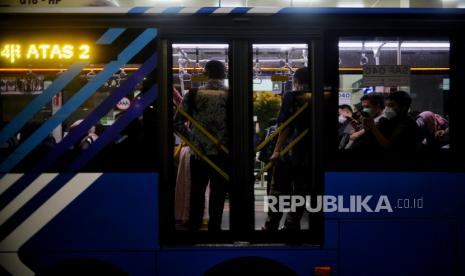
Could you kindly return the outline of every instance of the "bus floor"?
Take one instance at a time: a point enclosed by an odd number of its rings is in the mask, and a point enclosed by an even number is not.
[[[267,217],[267,213],[264,208],[264,197],[266,194],[266,188],[256,187],[255,188],[255,230],[261,230],[265,223]],[[229,199],[227,198],[224,205],[221,230],[229,230],[230,212],[230,206]],[[208,228],[208,202],[207,200],[205,211],[203,223],[201,229],[202,231],[206,231]],[[302,229],[308,229],[309,222],[308,214],[306,211],[303,216],[301,221],[301,225]],[[176,229],[179,230],[187,230],[182,226],[177,224]],[[286,215],[286,214],[284,214],[280,224],[283,227]],[[206,195],[208,196],[208,191]]]
[[[267,213],[264,208],[264,197],[266,194],[266,188],[260,188],[256,186],[255,191],[255,230],[261,230],[265,223],[267,217]],[[225,205],[223,213],[222,224],[222,230],[229,230],[229,220],[230,210],[229,201],[227,198]],[[301,225],[302,229],[308,229],[309,221],[308,213],[306,211],[303,216],[301,221]],[[286,215],[286,214],[284,214],[280,224],[283,227]],[[206,219],[202,228],[206,230],[207,228],[207,224],[208,220]]]

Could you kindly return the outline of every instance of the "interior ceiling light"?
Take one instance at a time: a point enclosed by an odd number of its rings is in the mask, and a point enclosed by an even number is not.
[[[347,1],[342,0],[338,1],[337,7],[342,8],[361,8],[365,7],[363,1]]]
[[[225,49],[229,47],[229,45],[227,44],[173,44],[172,47],[174,48],[189,49],[193,49],[197,48],[202,49]]]
[[[401,44],[401,48],[429,48],[446,49],[450,49],[450,42],[404,42]],[[339,48],[343,48],[348,49],[353,48],[358,49],[362,49],[362,42],[356,41],[349,41],[345,42],[339,42]],[[384,42],[365,41],[365,48],[377,48]],[[398,42],[387,42],[383,47],[383,49],[390,48],[398,48]]]
[[[278,49],[284,50],[293,48],[296,49],[304,49],[308,48],[307,44],[253,44],[253,48],[256,49],[256,48],[261,49]]]

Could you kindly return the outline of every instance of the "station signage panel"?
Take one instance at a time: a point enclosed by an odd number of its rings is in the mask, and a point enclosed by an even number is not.
[[[339,92],[339,105],[343,105],[343,104],[347,105],[351,105],[352,99],[352,93],[350,92]]]
[[[363,86],[410,86],[410,66],[404,65],[367,65],[363,67],[363,78],[362,80]]]
[[[275,82],[285,82],[289,81],[289,75],[272,75],[271,78],[272,81]]]

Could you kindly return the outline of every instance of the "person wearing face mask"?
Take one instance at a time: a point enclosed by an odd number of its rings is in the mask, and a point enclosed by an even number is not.
[[[349,142],[350,136],[354,131],[354,129],[351,123],[352,120],[355,120],[352,118],[353,112],[351,106],[345,104],[339,106],[339,115],[338,119],[339,125],[339,149],[344,149],[348,142]]]
[[[362,108],[360,112],[361,115],[359,120],[363,127],[363,121],[367,120],[371,120],[377,125],[384,120],[387,119],[383,117],[384,103],[384,98],[382,94],[378,93],[371,93],[364,95],[361,99],[361,106]],[[361,126],[360,129],[356,130],[350,136],[350,141],[346,147],[346,148],[355,149],[361,148],[362,149],[373,149],[379,147],[378,143],[372,133],[368,132]]]
[[[339,108],[338,112],[339,114],[338,120],[340,125],[348,123],[347,122],[349,117],[350,118],[351,118],[353,114],[353,111],[350,105],[344,104],[345,105],[340,105]],[[350,120],[349,121],[350,123]]]
[[[410,117],[408,113],[412,100],[408,93],[404,91],[397,91],[389,94],[386,99],[385,103],[386,107],[383,114],[386,119],[376,124],[372,118],[365,118],[362,122],[365,132],[370,132],[375,137],[376,141],[380,148],[386,148],[398,150],[412,150],[417,149],[420,141],[420,137],[416,123],[414,119]]]

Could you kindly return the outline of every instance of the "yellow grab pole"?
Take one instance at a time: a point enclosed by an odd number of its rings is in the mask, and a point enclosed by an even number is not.
[[[298,109],[293,115],[280,126],[277,128],[275,132],[274,132],[269,136],[261,143],[258,145],[255,151],[256,152],[260,151],[264,147],[278,134],[286,127],[300,114],[309,106],[308,102],[306,102],[303,106]]]
[[[178,110],[183,116],[184,116],[197,128],[212,141],[215,145],[219,145],[222,150],[227,154],[229,154],[229,150],[222,144],[220,143],[219,139],[218,139],[215,137],[207,130],[192,117],[180,107]]]
[[[174,159],[178,159],[177,158],[179,155],[181,151],[183,145],[182,144],[181,142],[175,149],[174,155]]]
[[[176,135],[178,135],[191,149],[213,168],[228,181],[229,181],[229,175],[226,173],[220,168],[215,164],[205,155],[194,145],[186,138],[181,134],[179,132],[175,131]]]
[[[280,157],[284,157],[285,153],[286,154],[308,133],[309,129],[307,129],[304,131],[298,136],[288,145],[286,147],[283,151],[280,152]],[[256,176],[256,178],[259,178],[266,170],[267,172],[269,168],[270,169],[273,164],[273,161],[271,161],[267,163]]]

